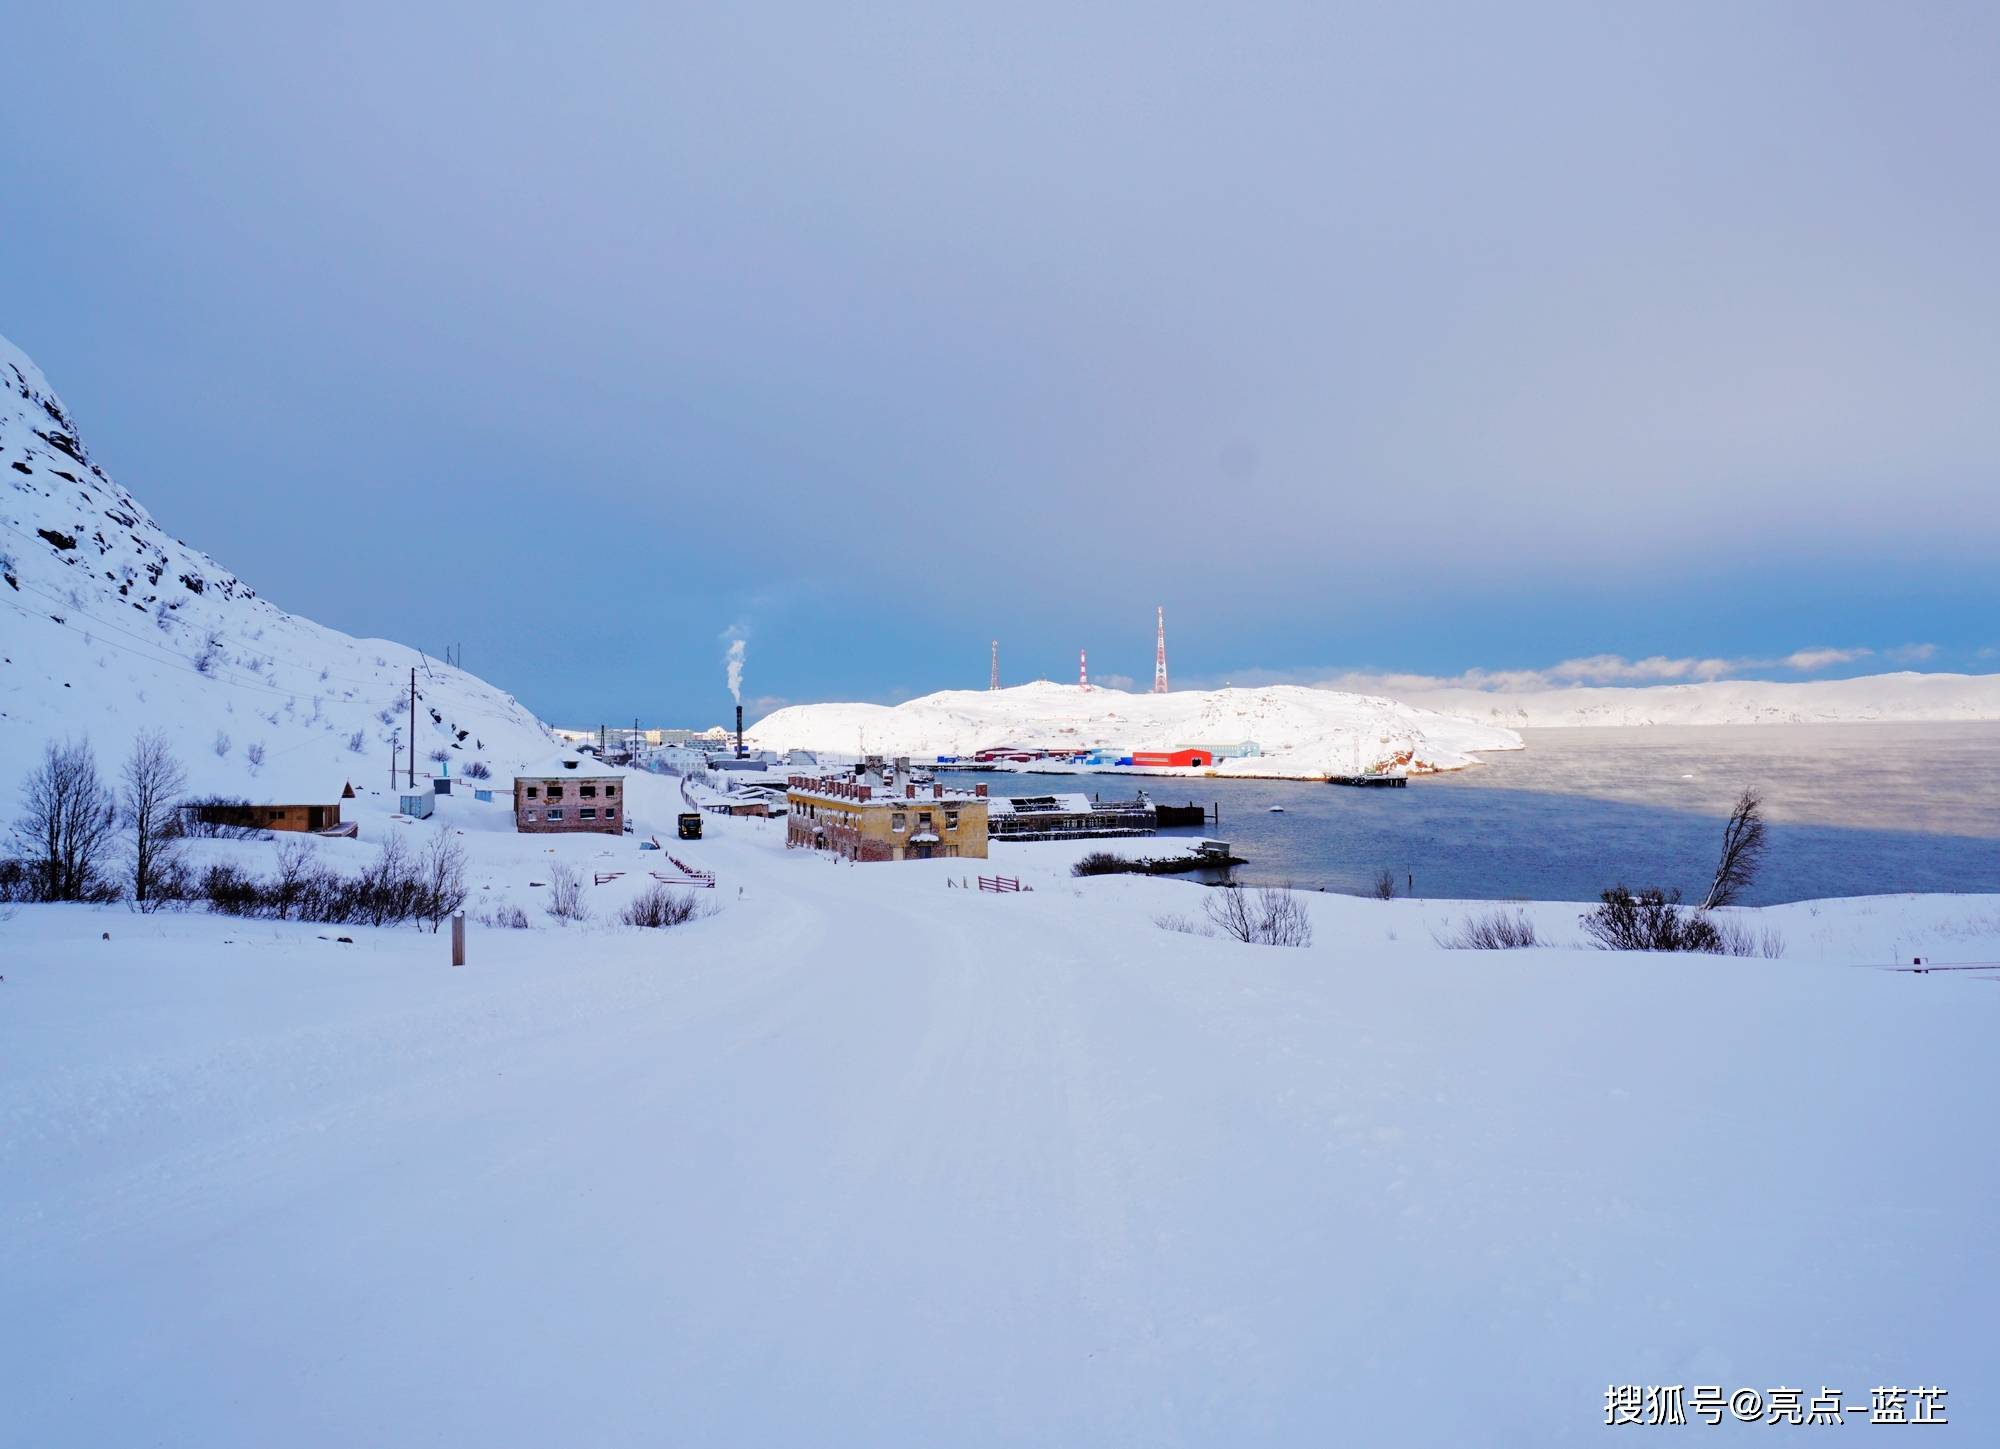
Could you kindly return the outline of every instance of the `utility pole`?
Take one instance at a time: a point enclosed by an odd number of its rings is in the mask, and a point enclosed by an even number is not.
[[[1000,683],[998,664],[998,642],[996,638],[992,643],[992,655],[989,691],[997,691],[1001,688]]]
[[[1079,656],[1079,686],[1081,690],[1086,691],[1090,689],[1087,673],[1087,650],[1080,649]]]
[[[1155,675],[1152,691],[1157,694],[1168,693],[1168,679],[1164,630],[1164,615],[1163,606],[1158,606],[1157,613],[1156,657]]]
[[[416,728],[416,670],[413,666],[410,672],[409,690],[410,748],[408,764],[408,788],[414,790],[414,763]]]

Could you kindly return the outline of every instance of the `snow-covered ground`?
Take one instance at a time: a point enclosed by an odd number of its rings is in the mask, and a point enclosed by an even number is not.
[[[842,758],[869,752],[892,756],[966,755],[1004,745],[1066,750],[1169,751],[1194,747],[1221,750],[1250,741],[1262,752],[1252,757],[1219,759],[1214,769],[1152,772],[1306,778],[1390,768],[1419,772],[1460,768],[1474,762],[1475,752],[1521,748],[1520,738],[1508,728],[1479,723],[1378,697],[1291,686],[1150,694],[1040,682],[1001,690],[939,692],[892,707],[867,704],[816,704],[781,708],[745,732],[749,745],[779,752],[800,748]]]
[[[2000,674],[1972,675],[1907,671],[1837,680],[1794,682],[1734,680],[1638,687],[1576,687],[1528,691],[1415,689],[1402,697],[1432,709],[1516,729],[1604,726],[2000,721]]]
[[[19,907],[0,930],[0,1385],[11,1442],[170,1444],[656,1443],[1555,1444],[1599,1433],[1609,1382],[1808,1387],[1945,1384],[1960,1432],[1983,1437],[2000,1383],[1983,1340],[2000,1274],[1991,1218],[2000,1166],[1985,1150],[2000,987],[1971,973],[1894,974],[1894,961],[2000,959],[2000,897],[1913,897],[1811,903],[1742,914],[1784,939],[1784,959],[1618,957],[1580,948],[1575,905],[1522,906],[1553,947],[1513,953],[1446,952],[1434,940],[1485,905],[1312,896],[1310,948],[1251,947],[1160,928],[1158,917],[1200,919],[1201,887],[1141,878],[1069,879],[1070,846],[1004,846],[989,864],[1032,887],[1004,898],[956,888],[980,862],[850,866],[783,849],[780,823],[708,818],[705,839],[668,848],[719,877],[713,917],[658,933],[608,923],[659,857],[631,840],[519,838],[454,800],[445,817],[472,851],[476,904],[526,903],[534,929],[471,928],[469,966],[453,970],[442,936],[80,907]],[[595,921],[561,928],[539,909],[551,850],[622,877],[587,891]],[[647,828],[678,804],[670,782],[634,779],[631,808]],[[364,816],[364,834],[433,828]],[[205,846],[268,862],[273,845]]]

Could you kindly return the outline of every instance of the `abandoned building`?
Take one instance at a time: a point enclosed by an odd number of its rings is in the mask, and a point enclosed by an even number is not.
[[[355,833],[353,827],[342,827],[340,804],[255,804],[239,801],[199,801],[179,807],[183,828],[189,835],[211,833],[216,830],[283,831],[350,835]]]
[[[531,772],[518,773],[514,779],[514,806],[517,831],[524,833],[592,832],[618,834],[624,829],[622,773],[589,759],[571,755],[558,755]]]
[[[1079,793],[992,798],[989,810],[989,831],[991,838],[1020,841],[1145,836],[1156,834],[1158,826],[1156,808],[1142,792],[1136,800],[1127,802],[1101,802]]]
[[[823,850],[850,861],[875,861],[987,857],[988,799],[984,783],[968,792],[933,783],[921,784],[890,771],[853,776],[791,776],[787,786],[787,847]]]

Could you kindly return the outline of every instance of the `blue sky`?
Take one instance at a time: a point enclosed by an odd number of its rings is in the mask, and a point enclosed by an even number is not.
[[[1081,645],[1100,676],[1149,676],[1153,606],[1167,606],[1178,683],[1541,670],[1608,656],[1793,678],[1895,667],[1992,669],[2000,637],[2000,408],[2000,190],[1993,183],[1995,11],[1978,5],[1387,6],[658,7],[119,5],[42,6],[11,17],[0,183],[0,328],[40,361],[108,467],[173,531],[208,549],[280,603],[352,632],[464,648],[467,664],[565,721],[720,718],[727,633],[746,635],[751,699],[884,698],[985,683],[989,638],[1001,638],[1006,678],[1070,677]]]

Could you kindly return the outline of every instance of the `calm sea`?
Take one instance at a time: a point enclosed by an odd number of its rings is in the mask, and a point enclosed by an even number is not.
[[[1365,790],[1306,783],[988,774],[950,778],[985,781],[999,795],[1080,789],[1126,799],[1142,786],[1161,802],[1219,805],[1221,825],[1170,834],[1208,834],[1227,840],[1248,862],[1237,879],[1360,893],[1386,868],[1402,893],[1455,898],[1593,899],[1607,884],[1676,887],[1696,899],[1707,886],[1728,806],[1746,783],[1765,796],[1770,844],[1762,877],[1746,903],[1913,891],[2000,892],[2000,724],[1907,725],[1881,724],[1544,730],[1523,731],[1528,749],[1489,756],[1480,768],[1413,782],[1404,790]]]

